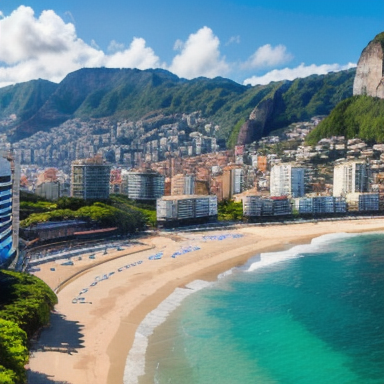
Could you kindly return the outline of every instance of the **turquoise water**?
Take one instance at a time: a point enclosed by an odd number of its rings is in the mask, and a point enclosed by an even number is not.
[[[188,297],[150,340],[149,352],[155,348],[157,357],[149,358],[155,370],[151,381],[160,384],[170,383],[183,384],[278,384],[384,384],[384,234],[331,235],[315,239],[311,245],[299,246],[285,252],[261,255],[261,259],[256,259],[211,286]]]

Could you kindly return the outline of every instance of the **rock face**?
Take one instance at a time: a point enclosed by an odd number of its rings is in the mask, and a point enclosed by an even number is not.
[[[353,95],[367,95],[384,99],[384,31],[375,37],[367,46],[363,51],[358,62],[353,89]]]
[[[250,143],[261,138],[265,132],[265,128],[268,120],[270,117],[273,110],[274,103],[273,99],[268,99],[261,102],[251,113],[249,118],[242,126],[239,133],[237,141],[237,145],[242,145]]]

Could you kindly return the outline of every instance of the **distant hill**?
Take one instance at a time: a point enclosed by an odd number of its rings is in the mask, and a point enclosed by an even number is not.
[[[384,143],[384,99],[364,95],[362,96],[354,96],[339,103],[326,119],[323,120],[307,137],[307,142],[314,145],[323,138],[342,135],[349,139],[357,137],[371,143]]]
[[[54,93],[58,86],[59,85],[46,80],[40,79],[0,88],[0,118],[5,118],[13,114],[17,116],[16,124],[24,121],[30,118],[43,106],[50,96]]]
[[[94,119],[107,117],[115,121],[121,119],[139,120],[145,117],[198,111],[213,124],[220,126],[216,137],[227,141],[237,135],[241,143],[249,142],[296,121],[306,120],[315,115],[328,114],[338,102],[352,95],[352,87],[355,71],[351,70],[320,76],[311,76],[307,78],[273,83],[262,86],[245,86],[224,78],[198,78],[191,80],[182,79],[167,71],[159,69],[146,70],[94,68],[95,69],[82,69],[69,74],[59,85],[39,80],[0,89],[1,118],[14,114],[19,118],[8,130],[9,137],[13,142],[28,137],[40,130],[47,130],[73,118]],[[242,120],[248,122],[248,127],[233,131],[237,123]],[[239,141],[236,136],[232,142]]]

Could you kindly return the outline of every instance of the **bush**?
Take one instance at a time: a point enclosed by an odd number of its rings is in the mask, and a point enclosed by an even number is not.
[[[243,216],[243,209],[242,202],[235,202],[231,200],[224,200],[218,204],[218,219],[221,220],[242,220]]]
[[[4,384],[7,383],[13,384],[14,383],[24,383],[26,379],[26,375],[24,367],[28,360],[27,337],[26,333],[14,323],[0,318],[0,382]]]

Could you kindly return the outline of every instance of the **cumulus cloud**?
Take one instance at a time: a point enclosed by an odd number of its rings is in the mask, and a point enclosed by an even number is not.
[[[292,60],[293,56],[289,53],[284,45],[279,45],[273,48],[270,44],[266,44],[255,51],[255,52],[243,65],[244,68],[259,68],[277,66],[284,64]]]
[[[5,63],[0,69],[0,87],[37,78],[42,78],[57,82],[61,81],[68,73],[84,67],[135,67],[141,69],[145,69],[162,65],[151,48],[146,47],[145,40],[134,38],[128,49],[106,54],[92,41],[90,45],[86,43],[77,36],[73,23],[65,23],[53,10],[43,11],[40,16],[36,17],[32,8],[24,6],[20,6],[9,15],[0,19],[1,40],[0,49],[0,62]],[[111,45],[118,49],[124,49],[113,41]]]
[[[175,45],[182,52],[175,56],[169,68],[170,71],[181,77],[189,79],[201,76],[209,77],[222,76],[229,72],[229,66],[221,55],[219,49],[220,42],[217,36],[214,35],[212,30],[207,27],[203,27],[194,34],[190,35],[185,43],[177,41]]]
[[[119,67],[134,68],[143,69],[161,67],[159,58],[155,54],[151,47],[146,47],[146,41],[142,38],[134,38],[129,48],[123,51],[117,52],[110,56],[106,56],[105,61],[105,67]]]
[[[267,84],[273,81],[292,80],[298,78],[302,78],[307,77],[314,74],[321,75],[326,74],[330,72],[336,72],[356,67],[356,64],[352,63],[349,63],[345,65],[335,64],[325,64],[318,66],[314,64],[306,66],[303,62],[302,64],[295,68],[286,68],[278,70],[273,70],[261,76],[253,76],[243,81],[244,85],[250,84],[251,85],[262,85]]]

